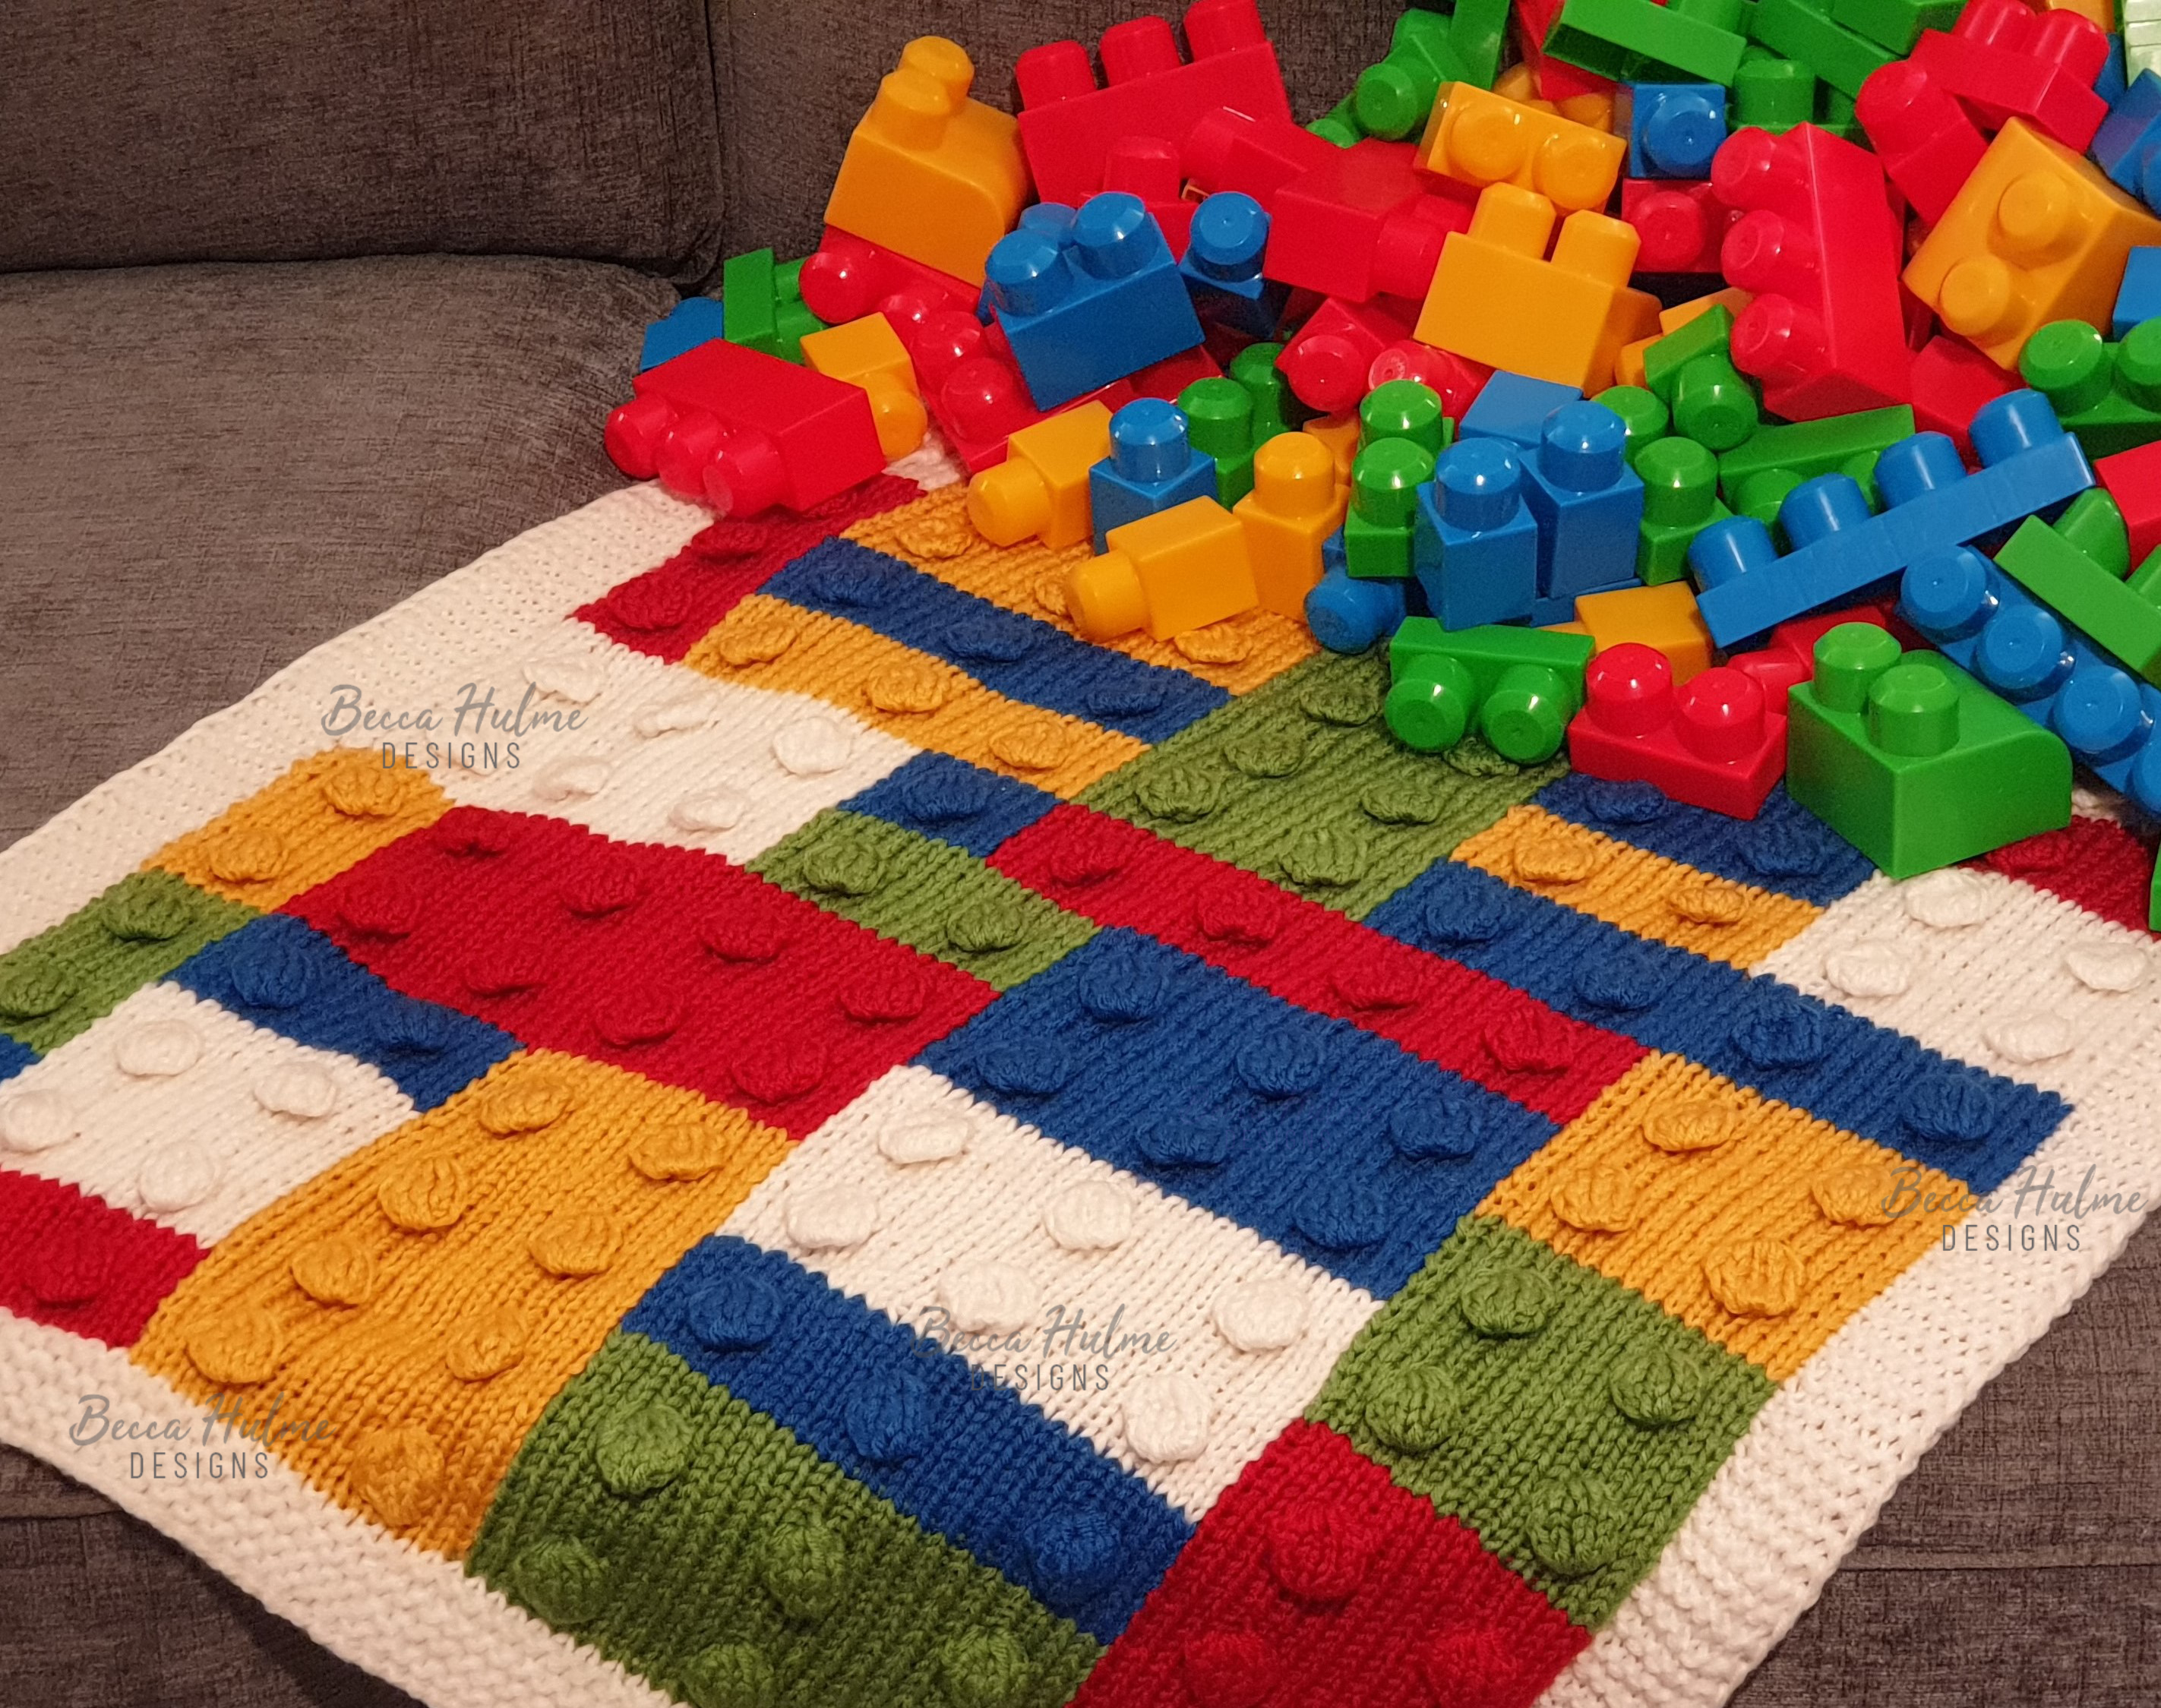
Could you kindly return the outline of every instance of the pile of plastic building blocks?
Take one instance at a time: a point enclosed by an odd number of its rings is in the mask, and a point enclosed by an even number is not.
[[[1406,11],[1387,53],[1325,116],[1299,124],[1254,0],[1196,0],[1182,23],[1141,17],[1105,32],[1097,57],[1071,40],[1030,49],[1014,67],[1014,116],[976,97],[968,53],[939,37],[910,42],[848,142],[815,253],[784,265],[766,250],[728,263],[719,300],[695,298],[649,331],[634,398],[609,417],[606,443],[621,468],[730,515],[816,508],[936,437],[969,474],[966,516],[986,541],[1061,552],[1062,613],[1086,638],[1179,638],[1258,608],[1302,622],[1328,649],[1388,649],[1388,727],[1411,749],[1441,751],[1475,733],[1513,762],[1547,760],[1748,819],[1777,784],[1895,877],[1969,858],[2067,823],[2079,767],[2151,813],[2161,799],[2161,81],[2104,0],[1522,0]]]

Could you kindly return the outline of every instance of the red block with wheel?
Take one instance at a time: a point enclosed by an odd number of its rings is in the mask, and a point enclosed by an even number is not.
[[[1658,650],[1639,643],[1622,643],[1595,656],[1586,670],[1585,705],[1569,726],[1570,765],[1585,774],[1609,780],[1650,782],[1676,801],[1742,819],[1753,818],[1786,767],[1787,717],[1782,711],[1773,711],[1764,688],[1750,673],[1728,666],[1712,667],[1676,690],[1670,662]]]

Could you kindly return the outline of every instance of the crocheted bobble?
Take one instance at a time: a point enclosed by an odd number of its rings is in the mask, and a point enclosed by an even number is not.
[[[345,1056],[301,1046],[247,1023],[169,983],[141,991],[0,1091],[0,1164],[70,1182],[107,1202],[211,1242],[345,1155],[412,1117],[414,1104],[378,1071]]]
[[[1127,931],[1109,930],[924,1053],[923,1062],[1019,1119],[1249,1227],[1381,1297],[1400,1287],[1431,1247],[1430,1229],[1448,1226],[1552,1133],[1549,1122],[1352,1027],[1292,1007],[1174,950]],[[1400,1109],[1477,1133],[1467,1155],[1451,1159],[1394,1143]],[[1316,1129],[1331,1135],[1325,1154],[1311,1143]]]
[[[1403,1486],[1471,1527],[1484,1542],[1580,1624],[1601,1625],[1651,1565],[1773,1388],[1765,1375],[1627,1289],[1494,1219],[1467,1217],[1341,1359],[1309,1415],[1342,1433]]]
[[[136,1359],[194,1398],[239,1393],[253,1413],[280,1393],[284,1417],[327,1422],[333,1434],[268,1444],[332,1499],[438,1552],[460,1556],[510,1457],[549,1398],[652,1284],[781,1159],[784,1139],[736,1112],[599,1064],[539,1053],[512,1058],[463,1094],[341,1162],[239,1228],[167,1300],[135,1349]]]
[[[1004,608],[1076,634],[1065,601],[1064,584],[1068,570],[1091,555],[1087,544],[1052,550],[1034,543],[1011,549],[992,548],[978,535],[966,518],[965,484],[956,484],[846,529],[844,537],[917,566],[950,585]],[[1319,650],[1304,623],[1258,608],[1167,641],[1157,641],[1142,631],[1107,643],[1108,648],[1149,664],[1188,672],[1234,694],[1247,694]]]
[[[1054,796],[999,773],[935,752],[919,753],[879,783],[841,803],[846,811],[875,818],[966,851],[981,859],[988,858],[1004,841],[1059,805]]]
[[[1178,846],[1108,815],[1066,804],[998,849],[993,865],[1097,924],[1138,930],[1303,1008],[1347,1021],[1558,1122],[1571,1119],[1643,1054],[1633,1040],[1577,1023],[1493,979],[1407,945],[1243,870]]]
[[[1379,718],[1387,671],[1378,656],[1323,656],[1309,661],[1167,741],[1085,793],[1086,803],[1188,847],[1242,866],[1356,919],[1559,773],[1559,762],[1524,770],[1471,744],[1451,751],[1441,765],[1395,744]]]
[[[935,1074],[911,1066],[897,1070],[795,1150],[731,1220],[727,1232],[783,1252],[976,1365],[981,1381],[1009,1385],[1031,1406],[1073,1429],[1189,1513],[1197,1515],[1308,1402],[1341,1351],[1377,1307],[1371,1295],[1284,1253],[1247,1228],[1208,1214],[984,1106]],[[868,1214],[841,1231],[836,1210],[866,1205]]]
[[[1996,850],[1985,858],[1987,867],[2058,896],[2102,919],[2137,933],[2148,930],[2151,876],[2154,861],[2153,848],[2123,826],[2110,820],[2075,814],[2069,826]]]
[[[64,1181],[0,1167],[0,1310],[119,1348],[133,1344],[161,1299],[201,1260],[205,1248],[190,1236],[129,1215]],[[18,1139],[35,1122],[45,1134],[65,1131],[70,1123],[69,1111],[19,1103],[8,1112],[11,1133]]]
[[[802,900],[714,856],[664,846],[616,844],[560,821],[459,810],[291,905],[393,984],[414,994],[471,1008],[534,1045],[570,1051],[734,1103],[796,1137],[810,1131],[883,1072],[992,999],[988,984]],[[394,933],[369,923],[394,906]]]
[[[1513,808],[1496,825],[1459,846],[1454,857],[1512,883],[1605,920],[1625,930],[1747,969],[1807,927],[1820,911],[1811,904],[1681,865],[1528,805]]]
[[[553,1404],[509,1470],[472,1549],[471,1569],[515,1602],[700,1708],[777,1702],[843,1705],[950,1701],[1000,1708],[1048,1708],[1067,1699],[1096,1657],[1098,1645],[962,1550],[934,1536],[665,1349],[635,1334],[614,1334]]]
[[[984,766],[1068,798],[1145,749],[1138,740],[1090,721],[1007,698],[943,659],[905,646],[858,624],[759,594],[746,600],[693,648],[684,661],[690,668],[720,680],[820,699],[910,744]]]
[[[956,848],[872,817],[839,810],[825,813],[764,855],[752,868],[768,880],[840,915],[975,975],[1001,991],[1034,976],[1093,935],[1093,926]]]
[[[163,977],[208,944],[239,928],[254,915],[252,909],[204,892],[169,872],[154,869],[132,873],[56,925],[0,956],[0,1030],[37,1054],[47,1054],[80,1034],[141,987]]]
[[[1966,1197],[1955,1180],[1729,1084],[1685,1060],[1653,1054],[1496,1190],[1480,1210],[1500,1216],[1561,1252],[1630,1287],[1780,1381],[1790,1376],[1850,1317],[1934,1243]]]

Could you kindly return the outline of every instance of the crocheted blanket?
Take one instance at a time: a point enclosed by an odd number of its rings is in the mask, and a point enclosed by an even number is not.
[[[1062,620],[1060,553],[984,546],[958,496],[890,476],[805,522],[721,523],[639,487],[531,532],[304,659],[0,857],[0,1431],[171,1535],[321,1642],[440,1708],[621,1705],[1461,1705],[1717,1704],[1806,1605],[1922,1450],[2120,1249],[2155,1185],[2161,996],[2142,920],[2149,855],[2092,799],[2068,831],[1899,885],[1778,795],[1748,824],[1465,747],[1438,759],[1393,746],[1377,716],[1383,662],[1329,655],[1265,612],[1177,638],[1089,647]]]

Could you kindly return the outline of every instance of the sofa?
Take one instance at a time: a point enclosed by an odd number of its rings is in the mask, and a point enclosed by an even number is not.
[[[1008,104],[1015,55],[1036,40],[1095,34],[1141,0],[170,0],[151,7],[21,0],[0,21],[0,843],[10,841],[301,654],[513,534],[620,484],[601,450],[601,418],[627,393],[642,327],[747,247],[805,252],[850,128],[909,37],[949,34],[975,55],[979,95]],[[2149,1398],[2161,1377],[2161,1227],[2150,1227],[2049,1337],[1994,1383],[1921,1462],[1822,1596],[1735,1699],[1750,1708],[2051,1703],[2111,1708],[2161,1701],[2161,1444]],[[331,1656],[110,1502],[33,1459],[0,1450],[0,1699],[19,1708],[211,1703],[224,1708],[385,1708],[406,1698]],[[1299,111],[1321,112],[1386,45],[1393,0],[1262,0]]]

